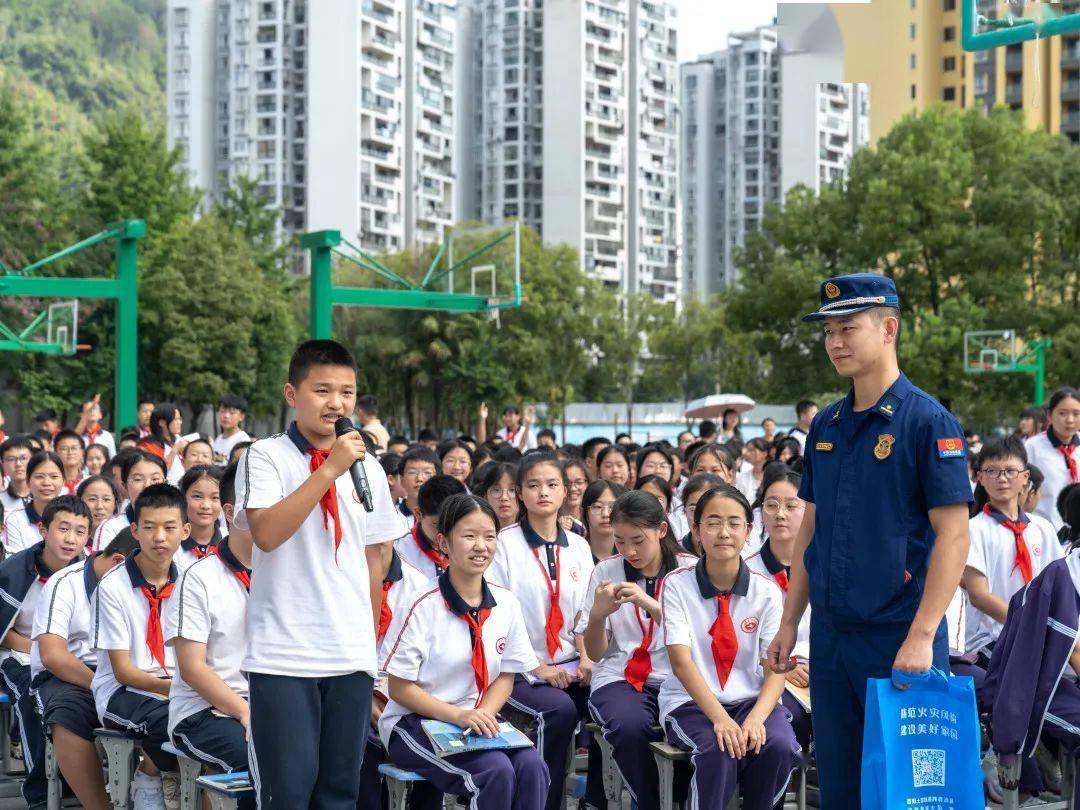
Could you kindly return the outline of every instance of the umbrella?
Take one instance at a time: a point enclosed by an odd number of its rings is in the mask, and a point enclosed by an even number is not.
[[[756,403],[747,396],[739,394],[716,394],[691,401],[687,406],[684,416],[689,419],[719,419],[725,411],[731,409],[740,413],[744,413],[754,408]]]

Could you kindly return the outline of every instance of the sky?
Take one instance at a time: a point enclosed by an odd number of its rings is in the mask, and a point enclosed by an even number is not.
[[[724,47],[727,34],[752,29],[759,25],[771,23],[776,15],[776,0],[676,0],[678,17],[678,58],[680,62],[692,61],[703,54],[714,52]]]

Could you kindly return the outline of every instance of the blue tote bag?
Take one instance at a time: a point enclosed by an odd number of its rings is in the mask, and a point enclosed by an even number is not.
[[[951,677],[936,668],[927,673],[913,674],[893,671],[892,679],[868,679],[862,759],[861,794],[863,810],[938,810],[984,810],[980,753],[980,733],[972,677]],[[898,689],[892,682],[909,685],[907,689]]]

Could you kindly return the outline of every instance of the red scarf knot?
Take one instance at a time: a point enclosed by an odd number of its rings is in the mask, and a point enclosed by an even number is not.
[[[175,583],[169,582],[155,594],[147,585],[139,586],[149,605],[146,634],[146,643],[154,660],[158,663],[163,670],[167,671],[165,660],[165,648],[161,618],[161,603],[170,597],[173,591]]]

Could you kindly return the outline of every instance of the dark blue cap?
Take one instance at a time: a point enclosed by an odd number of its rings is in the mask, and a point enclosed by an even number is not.
[[[822,283],[819,290],[820,300],[820,309],[803,317],[803,321],[817,321],[832,317],[842,317],[875,307],[899,307],[899,299],[894,281],[886,276],[874,273],[858,273],[831,278]]]

